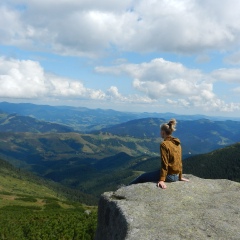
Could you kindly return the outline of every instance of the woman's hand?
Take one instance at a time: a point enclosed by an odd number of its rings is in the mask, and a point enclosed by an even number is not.
[[[166,189],[167,187],[165,183],[163,182],[165,181],[159,181],[157,185],[157,186],[163,188],[161,189]]]
[[[183,177],[179,180],[182,181],[189,182],[189,179],[183,178]]]

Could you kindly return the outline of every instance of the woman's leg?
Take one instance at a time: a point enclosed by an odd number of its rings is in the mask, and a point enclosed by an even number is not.
[[[160,170],[156,170],[158,171],[148,172],[143,174],[138,177],[129,184],[129,185],[134,184],[149,182],[153,182],[157,183],[159,181],[160,177]]]
[[[171,175],[167,175],[166,180],[166,182],[175,182],[179,180],[179,174],[173,174]]]

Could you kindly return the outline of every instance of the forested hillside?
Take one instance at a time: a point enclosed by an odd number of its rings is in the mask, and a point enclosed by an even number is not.
[[[240,182],[240,143],[239,143],[205,154],[198,155],[184,160],[184,172],[193,174],[193,175],[204,178],[217,179],[221,178],[223,179],[227,179]]]
[[[97,218],[96,217],[96,208],[84,205],[78,202],[69,201],[71,190],[68,192],[64,191],[60,187],[58,188],[56,184],[52,184],[44,180],[15,168],[8,163],[0,159],[0,233],[1,239],[21,240],[42,239],[93,239],[95,231]],[[91,202],[90,197],[86,202]],[[74,199],[76,196],[72,195]],[[81,198],[80,201],[85,199]]]

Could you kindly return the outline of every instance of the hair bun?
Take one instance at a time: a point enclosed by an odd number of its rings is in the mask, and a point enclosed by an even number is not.
[[[167,135],[171,135],[173,131],[177,130],[176,129],[176,125],[177,123],[176,119],[172,119],[167,123],[165,123],[160,126],[160,129],[163,131],[165,131]]]
[[[176,126],[177,122],[176,119],[171,119],[168,123],[169,126],[172,131],[175,131],[176,130]]]

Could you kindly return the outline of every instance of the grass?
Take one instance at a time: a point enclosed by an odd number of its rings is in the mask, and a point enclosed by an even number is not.
[[[92,240],[94,237],[97,221],[97,206],[87,206],[77,202],[72,202],[63,197],[61,197],[53,190],[39,183],[36,183],[17,170],[5,162],[1,160],[0,173],[0,239],[23,240],[28,240],[37,239],[46,240],[50,239],[54,240],[63,239],[77,239]]]
[[[26,197],[31,196],[42,197],[40,198],[47,197],[58,197],[56,193],[52,190],[42,185],[25,180],[19,179],[14,177],[9,174],[0,172],[0,195],[1,197],[6,196],[16,196],[16,197],[20,194],[24,195]]]

